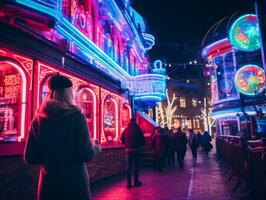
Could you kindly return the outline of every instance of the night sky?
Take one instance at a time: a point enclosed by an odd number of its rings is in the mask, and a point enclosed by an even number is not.
[[[230,16],[237,11],[247,11],[249,10],[254,12],[254,2],[251,0],[133,0],[133,7],[146,19],[149,26],[149,30],[156,38],[156,45],[148,52],[151,60],[160,59],[167,63],[178,63],[187,62],[190,60],[200,58],[201,43],[205,35],[211,26],[221,19],[226,16]]]

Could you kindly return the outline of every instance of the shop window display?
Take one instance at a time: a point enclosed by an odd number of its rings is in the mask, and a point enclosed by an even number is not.
[[[118,116],[117,103],[115,100],[115,99],[109,97],[104,101],[103,112],[103,128],[104,136],[107,142],[110,143],[111,143],[117,140],[118,138]]]
[[[82,111],[86,118],[89,130],[90,136],[91,138],[95,138],[96,140],[96,97],[92,90],[88,88],[84,88],[80,90],[79,91],[76,96],[76,104],[79,105],[82,110]]]
[[[21,136],[22,138],[25,131],[21,129],[24,124],[25,120],[23,120],[22,115],[25,112],[25,106],[23,112],[22,108],[27,103],[22,100],[23,94],[23,87],[23,82],[21,73],[15,67],[10,64],[1,61],[0,66],[0,142],[15,141],[19,141]]]

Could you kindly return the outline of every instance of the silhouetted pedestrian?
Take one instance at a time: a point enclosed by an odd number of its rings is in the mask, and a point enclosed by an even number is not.
[[[165,131],[168,136],[168,144],[167,159],[169,168],[174,167],[175,163],[175,152],[173,138],[173,131],[167,127],[166,126]]]
[[[25,161],[30,164],[38,164],[42,165],[40,171],[37,200],[56,200],[60,199],[69,200],[77,199],[82,200],[87,200],[91,199],[88,171],[85,162],[92,160],[94,155],[94,149],[89,137],[89,134],[85,117],[81,112],[79,108],[73,105],[72,82],[67,78],[59,75],[55,75],[49,81],[49,88],[50,90],[42,104],[38,110],[29,130],[24,156]]]
[[[168,136],[165,132],[163,128],[159,128],[158,132],[153,139],[152,144],[152,148],[154,149],[154,153],[156,162],[156,167],[161,173],[165,162],[165,159],[167,155],[168,147],[168,143],[169,141]]]
[[[211,139],[212,141],[210,134],[206,131],[205,131],[202,136],[202,141],[203,149],[206,153],[208,155],[210,151],[213,147],[212,148]]]
[[[180,127],[176,130],[178,131],[174,134],[174,147],[177,155],[177,159],[178,163],[180,169],[183,169],[183,165],[184,159],[186,152],[186,146],[188,142],[186,134],[183,132],[182,131]]]
[[[193,158],[196,159],[197,159],[197,152],[198,144],[197,137],[193,130],[191,129],[189,129],[189,140],[188,138],[190,148],[191,148]]]
[[[145,140],[144,135],[142,131],[136,123],[135,119],[132,118],[126,129],[123,132],[121,138],[122,143],[125,145],[126,154],[127,162],[127,187],[130,188],[132,187],[131,178],[131,172],[134,166],[134,186],[137,187],[142,185],[142,184],[139,180],[139,163],[141,148],[141,146],[145,144]]]
[[[202,136],[200,132],[198,130],[197,135],[198,147],[201,147],[202,145]]]

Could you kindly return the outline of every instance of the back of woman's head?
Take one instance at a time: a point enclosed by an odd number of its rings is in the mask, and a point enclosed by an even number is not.
[[[48,99],[45,100],[52,99],[57,100],[65,103],[68,105],[73,105],[73,97],[72,88],[72,84],[71,80],[64,76],[62,76],[58,74],[56,74],[49,79],[48,85],[50,90],[47,96]]]
[[[45,100],[45,101],[50,100],[55,100],[59,101],[68,105],[72,105],[74,104],[73,99],[73,95],[72,88],[65,88],[61,89],[57,89],[49,91]]]

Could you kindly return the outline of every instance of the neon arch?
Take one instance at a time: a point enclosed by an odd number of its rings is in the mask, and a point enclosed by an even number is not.
[[[18,137],[18,141],[21,142],[23,138],[24,140],[25,134],[25,130],[26,106],[26,96],[27,90],[26,92],[27,84],[27,80],[26,75],[23,69],[17,64],[11,61],[0,61],[0,64],[7,64],[15,68],[20,74],[22,78],[22,91],[21,100],[22,100],[21,104],[20,125],[20,136]]]
[[[118,140],[119,134],[118,126],[119,128],[118,122],[119,124],[118,119],[118,104],[114,98],[110,96],[107,96],[102,103],[102,121],[104,121],[104,105],[107,99],[108,99],[114,103],[115,109],[115,138],[112,140],[114,141]],[[101,136],[102,134],[101,140],[102,142],[106,142],[107,141],[105,135],[104,127],[104,123],[102,123],[102,132]]]
[[[128,108],[129,112],[129,119],[133,118],[132,117],[132,113],[130,105],[129,105],[126,103],[125,103],[121,106],[126,106]]]
[[[92,89],[87,87],[84,87],[82,88],[78,91],[77,95],[80,95],[84,90],[88,91],[92,96],[93,98],[93,132],[94,130],[93,137],[95,139],[97,139],[97,101],[96,103],[97,99],[95,92]]]

